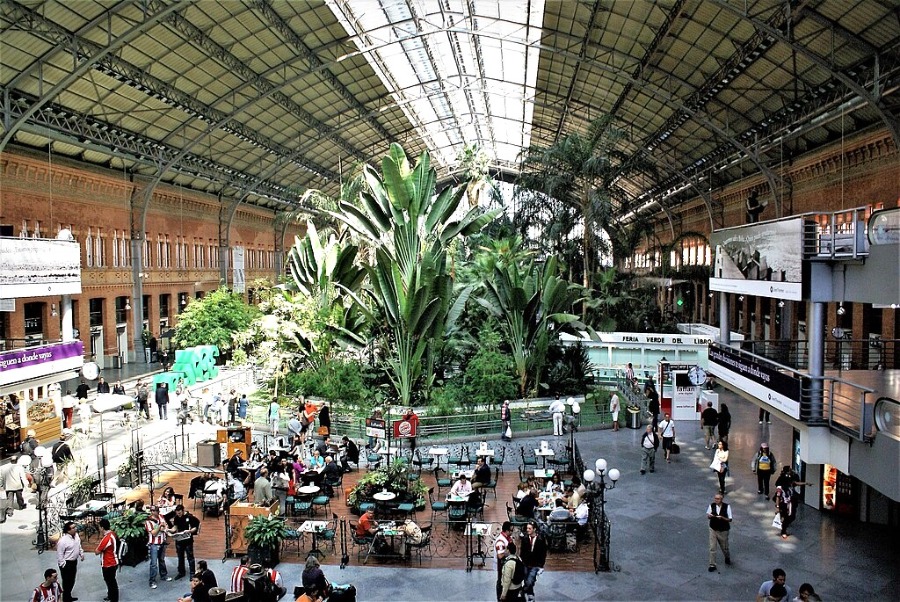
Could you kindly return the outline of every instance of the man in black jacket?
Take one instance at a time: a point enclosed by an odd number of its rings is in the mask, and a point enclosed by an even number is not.
[[[542,536],[539,534],[536,523],[532,521],[527,524],[525,528],[525,534],[521,537],[519,550],[521,559],[525,565],[527,570],[524,586],[526,600],[533,599],[534,595],[534,585],[538,575],[542,572],[546,561],[547,551],[547,546]]]
[[[349,462],[359,465],[359,455],[360,453],[359,446],[346,435],[341,438],[345,449],[341,461],[344,472],[350,472]]]
[[[167,406],[169,401],[168,384],[162,382],[157,384],[157,388],[155,392],[155,400],[158,408],[159,420],[167,420]]]

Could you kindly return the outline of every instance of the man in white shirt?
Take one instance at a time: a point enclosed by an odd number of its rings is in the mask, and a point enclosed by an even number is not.
[[[575,509],[574,513],[574,517],[578,523],[579,526],[584,526],[587,524],[589,517],[589,504],[585,501],[581,501]]]
[[[552,416],[554,436],[562,436],[563,432],[563,418],[565,411],[565,404],[560,400],[558,394],[555,400],[550,404],[549,409]]]
[[[671,449],[675,439],[675,422],[671,418],[669,413],[664,414],[664,420],[658,424],[659,431],[662,438],[662,446],[664,450],[666,463],[670,462]]]
[[[618,395],[614,392],[610,399],[610,405],[609,410],[611,414],[613,430],[615,432],[619,430],[619,417],[620,403]]]
[[[470,483],[465,474],[461,474],[459,478],[450,489],[449,496],[456,496],[465,497],[472,493],[473,489],[471,482]]]
[[[77,399],[71,394],[71,391],[67,390],[66,395],[61,398],[61,406],[64,422],[63,428],[72,428],[72,426],[74,415],[74,409],[77,407],[78,403]]]

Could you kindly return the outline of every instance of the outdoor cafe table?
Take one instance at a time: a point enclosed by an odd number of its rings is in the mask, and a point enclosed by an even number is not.
[[[370,555],[395,558],[400,556],[396,552],[394,546],[394,539],[399,536],[405,536],[404,531],[393,522],[387,522],[380,526],[378,532],[384,537],[390,537],[390,551],[382,554],[376,553],[374,549],[378,539],[377,535],[373,538],[363,563],[366,564]]]
[[[467,548],[467,566],[466,571],[469,572],[473,570],[475,557],[480,557],[482,561],[480,566],[484,567],[486,562],[486,554],[483,548],[483,538],[491,533],[491,524],[485,523],[469,523],[466,528],[465,534],[467,538],[466,544]],[[474,538],[476,543],[473,545],[472,540]]]
[[[428,453],[435,457],[436,463],[435,471],[440,467],[440,457],[445,456],[449,453],[449,448],[437,447],[431,447]]]
[[[555,456],[555,453],[553,449],[549,447],[545,449],[534,449],[535,455],[541,457],[543,462],[543,467],[546,468],[546,462],[547,458]]]
[[[318,547],[318,535],[327,527],[327,521],[311,520],[306,520],[299,527],[298,532],[303,533],[312,533],[312,548],[309,550],[308,555],[312,555],[312,554],[324,556],[325,555]]]
[[[320,487],[313,485],[306,485],[297,489],[298,492],[307,495],[312,495],[320,491]],[[306,521],[309,522],[311,521]]]
[[[105,500],[90,500],[73,509],[79,513],[91,513],[103,511],[107,511],[111,506],[112,502]]]
[[[556,472],[552,469],[534,469],[534,475],[536,478],[540,478],[544,479],[551,478]]]
[[[496,452],[492,449],[486,448],[476,448],[475,452],[476,456],[483,457],[488,457],[493,458]]]

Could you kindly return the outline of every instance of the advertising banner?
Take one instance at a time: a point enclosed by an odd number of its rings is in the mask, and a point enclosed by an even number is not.
[[[0,298],[15,298],[81,294],[81,264],[79,243],[73,241],[49,239],[13,238],[0,237]]]
[[[69,342],[14,350],[0,353],[0,386],[40,377],[71,369],[75,370],[80,369],[83,363],[83,344],[80,340]]]
[[[407,420],[398,420],[393,422],[393,437],[396,439],[416,437],[417,425],[417,421]]]
[[[709,369],[718,379],[734,386],[796,419],[800,418],[801,379],[782,373],[774,367],[757,361],[753,357],[740,355],[734,351],[720,346],[711,346],[709,350]]]
[[[677,370],[672,372],[674,379],[674,392],[672,402],[672,418],[677,421],[682,420],[699,420],[699,415],[696,408],[697,406],[698,387],[692,384],[688,376],[687,370]]]
[[[374,438],[385,438],[385,421],[381,419],[367,418],[366,421],[366,436]]]
[[[710,243],[715,249],[713,273],[710,279],[710,289],[716,291],[798,301],[802,299],[802,266],[804,221],[801,217],[788,220],[762,223],[715,231],[710,236]]]

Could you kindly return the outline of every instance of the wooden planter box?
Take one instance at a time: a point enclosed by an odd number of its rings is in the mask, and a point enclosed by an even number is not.
[[[60,438],[61,432],[61,418],[55,416],[44,421],[33,423],[25,427],[20,428],[19,432],[20,442],[25,440],[28,429],[33,429],[40,444],[45,445],[49,442]]]
[[[231,505],[229,510],[232,533],[232,553],[239,556],[248,552],[248,545],[244,536],[244,530],[252,518],[259,515],[266,516],[277,513],[279,509],[279,502],[276,500],[271,506],[265,507],[256,506],[252,504],[244,503],[235,503]]]

